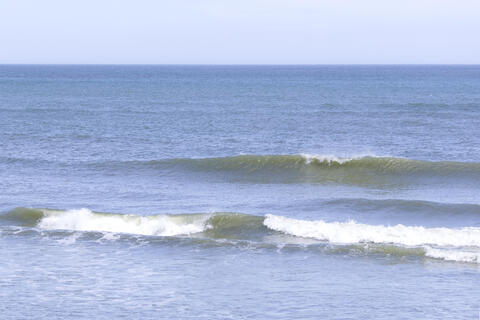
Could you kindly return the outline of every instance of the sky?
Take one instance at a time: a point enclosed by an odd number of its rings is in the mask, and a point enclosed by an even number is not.
[[[55,0],[0,0],[0,63],[79,64],[480,64],[480,1],[458,0],[216,0],[87,0],[77,1]]]

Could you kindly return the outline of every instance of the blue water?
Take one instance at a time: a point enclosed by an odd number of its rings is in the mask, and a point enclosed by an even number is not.
[[[99,319],[126,318],[163,319],[351,319],[355,318],[404,319],[476,319],[480,306],[480,66],[70,66],[0,65],[0,312],[2,319],[51,318]]]

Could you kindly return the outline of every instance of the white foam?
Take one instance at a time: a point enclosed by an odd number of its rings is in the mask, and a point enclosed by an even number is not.
[[[425,249],[426,252],[425,255],[432,258],[441,259],[449,261],[453,261],[473,263],[480,263],[480,251],[475,252],[471,251],[459,250],[445,249],[441,249],[433,248],[426,246]]]
[[[50,230],[58,229],[84,231],[94,231],[118,233],[125,233],[145,235],[164,236],[170,236],[202,232],[209,217],[208,215],[198,216],[194,219],[192,216],[181,219],[177,217],[168,215],[144,216],[113,214],[105,214],[95,213],[87,209],[78,209],[80,210],[57,211],[50,211],[46,210],[43,217],[38,224],[38,228]]]
[[[355,159],[353,158],[344,158],[338,157],[334,155],[322,155],[304,154],[300,154],[305,160],[307,164],[309,164],[313,161],[325,162],[329,164],[333,163],[337,163],[342,164],[349,161]]]
[[[72,245],[72,244],[76,243],[76,240],[81,237],[81,234],[77,233],[73,233],[71,236],[61,239],[58,242],[62,244],[68,245]]]
[[[427,228],[419,226],[410,226],[398,225],[392,226],[360,224],[354,221],[344,222],[326,222],[321,220],[313,221],[300,220],[267,214],[265,218],[264,225],[273,230],[282,232],[296,236],[312,238],[342,244],[365,243],[398,244],[408,246],[434,245],[437,246],[452,246],[456,247],[465,246],[471,246],[480,247],[480,228],[470,227],[454,229],[448,228]]]
[[[120,239],[119,238],[119,234],[115,233],[108,232],[104,232],[103,236],[98,241],[100,242],[104,240],[108,241],[112,241]]]
[[[299,155],[304,158],[307,164],[309,164],[314,161],[325,162],[328,164],[335,164],[333,163],[343,164],[353,160],[357,160],[368,157],[375,158],[380,158],[387,157],[389,156],[385,156],[379,157],[373,154],[359,154],[347,157],[341,157],[333,155],[307,154],[303,153]]]

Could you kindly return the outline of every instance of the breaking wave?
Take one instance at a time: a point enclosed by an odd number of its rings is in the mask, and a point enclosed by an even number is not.
[[[427,228],[420,226],[408,226],[400,225],[390,226],[361,224],[354,221],[344,222],[307,221],[272,215],[266,215],[264,223],[269,229],[300,237],[312,238],[339,244],[353,244],[366,243],[392,245],[410,248],[420,247],[424,255],[428,257],[446,260],[463,262],[480,263],[480,228],[473,227],[457,228]]]
[[[68,167],[74,165],[77,169],[83,167],[89,170],[99,170],[103,172],[120,171],[124,174],[140,174],[144,172],[151,174],[186,175],[190,178],[195,178],[198,174],[203,179],[218,179],[236,182],[269,183],[334,183],[365,186],[396,185],[403,185],[413,183],[431,183],[436,181],[452,183],[469,183],[469,186],[476,186],[480,176],[480,162],[430,161],[425,161],[394,157],[365,156],[348,158],[339,157],[332,155],[315,155],[299,154],[297,155],[244,155],[210,158],[181,158],[154,160],[130,161],[74,162],[54,162],[0,157],[0,162],[13,163],[30,166],[47,166],[52,165],[55,169],[60,165]]]
[[[261,183],[328,183],[328,182],[366,186],[371,185],[390,185],[407,184],[415,181],[422,182],[428,178],[430,183],[434,179],[452,179],[458,181],[478,181],[480,177],[480,163],[468,162],[438,161],[440,162],[414,160],[403,158],[366,156],[362,157],[346,158],[337,157],[332,155],[303,155],[243,155],[228,157],[189,159],[190,158],[146,161],[130,161],[118,163],[105,163],[101,166],[117,166],[122,169],[139,170],[145,169],[160,170],[167,170],[171,173],[177,171],[191,173],[202,173],[228,180]]]
[[[245,233],[249,230],[262,229],[263,217],[236,213],[213,213],[141,215],[94,212],[88,209],[64,210],[17,208],[2,216],[3,219],[17,221],[23,226],[40,228],[46,230],[64,230],[87,231],[120,233],[153,236],[166,236],[189,235],[208,231],[212,236],[217,237],[221,234],[228,238],[228,233]],[[218,235],[213,233],[218,231]]]
[[[480,228],[472,227],[458,228],[454,229],[450,228],[426,228],[419,226],[408,226],[400,225],[390,226],[361,224],[354,221],[344,222],[326,222],[322,220],[314,221],[301,220],[267,214],[265,218],[264,223],[268,228],[295,236],[312,238],[324,241],[341,244],[364,243],[373,243],[396,244],[408,246],[433,245],[442,246],[473,246],[480,247]]]
[[[353,221],[343,222],[326,222],[322,220],[312,221],[302,220],[268,214],[264,216],[260,216],[236,213],[167,214],[145,216],[126,214],[97,213],[87,209],[71,210],[59,210],[18,208],[2,216],[2,219],[11,220],[24,226],[47,230],[63,230],[103,232],[152,236],[176,236],[199,237],[209,239],[237,239],[265,244],[273,238],[286,244],[303,242],[293,239],[309,238],[315,241],[303,243],[315,244],[327,243],[334,246],[338,252],[353,245],[353,251],[362,250],[377,253],[408,255],[419,255],[439,259],[475,263],[480,263],[480,228],[475,227],[453,228],[427,228],[420,226],[410,226],[398,225],[390,226],[361,224]]]
[[[342,169],[350,169],[354,170],[367,169],[380,173],[403,174],[414,173],[437,174],[442,175],[464,173],[473,173],[480,174],[480,163],[473,162],[433,161],[423,161],[404,158],[367,156],[360,157],[346,158],[337,157],[333,155],[315,155],[302,154],[298,155],[242,155],[229,157],[207,158],[192,159],[186,158],[151,161],[143,162],[144,164],[153,166],[166,164],[175,165],[182,165],[186,167],[209,170],[236,170],[249,171],[283,169],[306,169],[304,168],[331,170]]]

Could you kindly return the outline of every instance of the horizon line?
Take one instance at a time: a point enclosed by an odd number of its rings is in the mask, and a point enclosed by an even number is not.
[[[0,62],[0,66],[480,66],[480,63],[317,63],[282,63],[278,64],[268,63],[197,63],[4,63]]]

